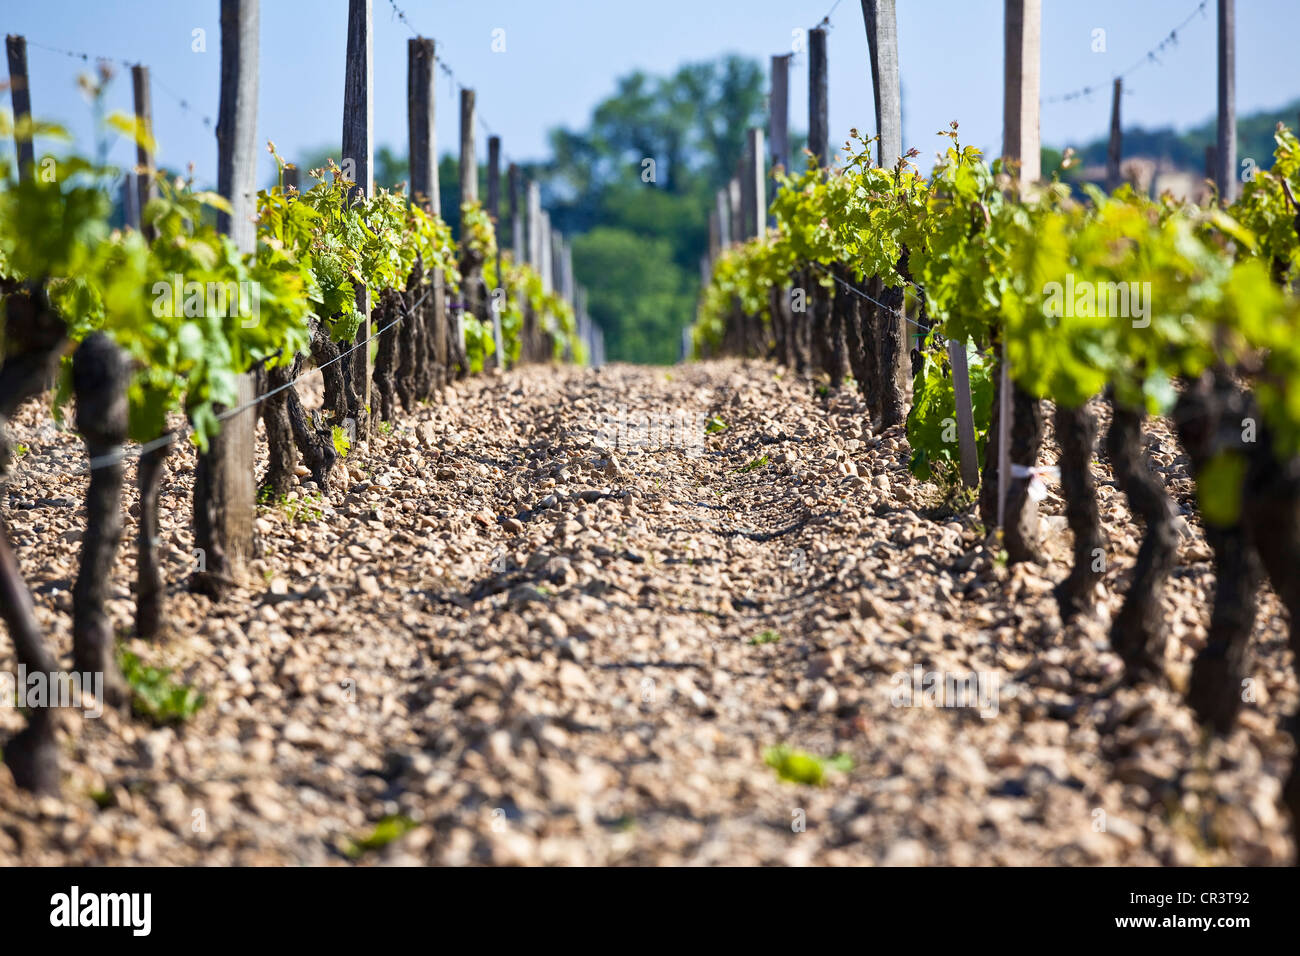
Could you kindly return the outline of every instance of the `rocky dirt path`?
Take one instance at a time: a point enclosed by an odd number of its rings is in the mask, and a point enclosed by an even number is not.
[[[902,433],[870,437],[854,396],[819,397],[763,363],[714,362],[681,368],[529,369],[459,383],[443,406],[423,408],[374,440],[370,455],[328,496],[306,483],[290,500],[261,509],[256,583],[219,606],[179,590],[190,563],[191,451],[174,454],[163,500],[171,634],[154,646],[130,639],[133,544],[123,548],[111,608],[127,647],[207,695],[205,705],[184,725],[157,729],[139,719],[67,717],[64,797],[33,801],[0,769],[0,863],[671,863],[898,864],[1281,863],[1293,858],[1289,826],[1276,805],[1291,753],[1280,723],[1298,700],[1278,602],[1266,595],[1258,625],[1255,697],[1229,739],[1204,742],[1176,688],[1118,688],[1102,619],[1062,629],[1049,588],[1064,575],[1068,538],[1055,494],[1044,502],[1051,566],[1005,570],[970,517],[937,517],[933,491],[909,478]],[[73,436],[52,432],[44,408],[29,406],[14,430],[27,449],[1,502],[45,625],[67,657],[84,479],[71,473],[84,460]],[[1209,551],[1191,518],[1166,603],[1173,684],[1182,681],[1208,620]],[[1101,506],[1113,544],[1105,612],[1114,613],[1138,542],[1122,497],[1105,481]],[[1157,429],[1150,450],[1187,506],[1189,484],[1169,432]],[[929,676],[975,683],[968,699],[906,691]],[[0,708],[0,741],[22,726],[13,708]],[[12,669],[12,647],[2,636],[0,662]]]

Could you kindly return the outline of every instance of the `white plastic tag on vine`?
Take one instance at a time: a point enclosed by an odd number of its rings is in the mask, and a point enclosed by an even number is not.
[[[1060,470],[1059,466],[1036,466],[1030,467],[1012,463],[1011,473],[1012,479],[1021,479],[1028,478],[1027,496],[1036,503],[1044,500],[1047,494],[1047,487],[1043,480],[1049,477],[1055,479],[1059,478]]]

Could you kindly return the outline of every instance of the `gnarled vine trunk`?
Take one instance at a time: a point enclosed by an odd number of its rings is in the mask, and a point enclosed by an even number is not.
[[[839,282],[827,293],[832,296],[830,326],[830,366],[828,370],[830,375],[832,388],[840,388],[843,384],[847,358],[846,342],[848,321],[846,317],[851,293]],[[836,263],[833,267],[833,274],[844,282],[844,268]]]
[[[269,396],[263,400],[260,407],[267,438],[269,460],[267,472],[260,484],[260,497],[268,495],[276,499],[283,497],[296,483],[295,469],[297,458],[294,435],[289,416],[288,405],[293,388],[290,384],[301,372],[303,361],[301,356],[295,356],[291,363],[267,369],[266,374]]]
[[[356,398],[355,392],[351,392],[346,371],[347,362],[340,359],[342,351],[338,343],[333,341],[327,329],[322,322],[312,327],[311,351],[316,364],[322,373],[324,394],[324,410],[332,415],[335,422],[341,426],[347,418],[351,401]]]
[[[1112,625],[1111,644],[1124,661],[1129,679],[1161,680],[1164,676],[1165,635],[1160,616],[1163,585],[1175,562],[1177,539],[1173,523],[1172,505],[1163,485],[1152,471],[1146,459],[1142,439],[1143,412],[1116,401],[1107,438],[1107,449],[1117,485],[1126,496],[1132,511],[1146,525],[1131,582],[1122,607]]]
[[[797,375],[802,378],[807,375],[810,361],[807,339],[809,322],[807,313],[808,301],[807,274],[805,269],[792,274],[792,284],[786,306],[790,321],[788,328],[792,365]],[[797,293],[800,297],[798,304],[801,307],[796,309],[794,297]]]
[[[1089,406],[1069,407],[1058,403],[1054,416],[1056,438],[1060,448],[1059,462],[1067,522],[1074,537],[1072,564],[1068,577],[1058,585],[1056,592],[1062,622],[1068,622],[1080,614],[1090,612],[1094,606],[1097,586],[1102,578],[1105,566],[1105,540],[1102,532],[1092,462],[1097,434],[1096,420]]]
[[[156,446],[141,453],[137,467],[137,483],[139,494],[139,513],[137,539],[136,627],[137,635],[146,640],[156,639],[161,632],[165,591],[160,561],[158,557],[159,537],[159,505],[161,481],[171,447],[170,434],[164,434]]]
[[[829,291],[819,282],[819,274],[816,270],[808,269],[808,301],[810,313],[811,358],[814,370],[830,375],[832,368],[830,329],[830,315],[831,307]]]
[[[1008,486],[1006,510],[1004,517],[1004,546],[1007,552],[1008,565],[1023,562],[1042,563],[1037,504],[1029,495],[1031,478],[1027,477],[1015,477],[1014,472]],[[1041,401],[1019,386],[1012,383],[1013,414],[1009,459],[1010,464],[1032,468],[1037,466],[1043,438],[1044,418]]]
[[[413,413],[417,406],[420,388],[419,369],[431,360],[427,354],[424,333],[422,305],[417,309],[420,298],[428,290],[422,290],[423,276],[422,264],[417,260],[407,280],[406,291],[403,295],[403,320],[397,329],[399,338],[397,367],[395,373],[395,385],[398,397],[404,409],[409,413]]]
[[[60,350],[66,340],[66,324],[50,305],[43,286],[30,286],[10,294],[5,301],[5,353],[0,369],[0,477],[6,479],[13,456],[6,423],[23,402],[43,391],[54,376]],[[34,611],[33,603],[9,540],[7,527],[0,515],[0,616],[4,621],[19,665],[34,673],[55,674],[57,661],[44,642]],[[40,794],[56,794],[60,788],[55,712],[51,707],[30,708],[25,728],[4,744],[4,760],[19,787]]]
[[[1257,549],[1247,526],[1243,486],[1238,493],[1237,514],[1229,521],[1213,520],[1214,516],[1202,514],[1206,538],[1214,554],[1215,584],[1214,604],[1206,642],[1194,661],[1187,699],[1200,722],[1226,734],[1234,722],[1242,704],[1242,683],[1248,672],[1249,638],[1257,612],[1257,590],[1262,576]],[[1234,454],[1244,461],[1252,455],[1242,439],[1242,422],[1253,413],[1246,396],[1232,385],[1227,375],[1210,371],[1181,393],[1173,414],[1180,441],[1191,462],[1193,475],[1199,484],[1209,463],[1219,454]]]
[[[130,372],[125,354],[106,334],[93,332],[75,350],[72,366],[73,388],[76,399],[76,425],[84,440],[90,462],[90,476],[86,499],[86,526],[78,575],[73,590],[73,657],[75,670],[103,675],[104,703],[118,707],[128,700],[127,688],[116,663],[114,632],[105,608],[111,581],[112,567],[122,536],[123,445],[128,433],[127,385]]]
[[[906,400],[898,372],[905,350],[905,336],[902,317],[904,297],[902,287],[883,288],[883,283],[876,278],[872,295],[883,304],[875,310],[876,322],[875,341],[879,343],[877,372],[880,389],[880,413],[877,426],[881,430],[903,424],[906,418]]]
[[[862,326],[862,308],[864,301],[857,293],[857,287],[851,271],[848,267],[840,266],[838,273],[843,283],[840,287],[840,291],[843,295],[845,348],[847,364],[856,384],[857,389],[865,395],[865,380],[868,375],[867,358]]]
[[[399,361],[398,353],[401,322],[390,328],[404,314],[405,304],[400,294],[392,289],[383,292],[374,314],[373,324],[376,330],[381,330],[372,379],[372,387],[377,399],[373,413],[386,421],[394,421],[398,412],[397,404],[398,398],[396,379]]]

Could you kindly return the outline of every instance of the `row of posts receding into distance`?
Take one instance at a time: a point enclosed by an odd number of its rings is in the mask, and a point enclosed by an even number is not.
[[[1021,187],[1041,179],[1040,101],[1041,27],[1042,0],[1004,0],[1004,104],[1003,157],[1018,164]],[[718,254],[727,247],[766,235],[767,215],[764,131],[758,127],[748,129],[744,154],[728,186],[718,191],[709,218],[709,248],[701,263],[702,280],[707,283]],[[861,0],[868,43],[877,134],[876,164],[890,169],[903,153],[900,82],[895,0]],[[1217,146],[1206,147],[1206,172],[1226,202],[1235,198],[1237,183],[1235,92],[1234,88],[1235,0],[1218,0]],[[808,32],[809,106],[808,149],[822,168],[831,165],[828,118],[826,22]],[[978,485],[979,475],[965,342],[948,342],[955,391],[961,476],[968,487]],[[790,168],[788,83],[791,54],[772,56],[766,158],[772,167]],[[990,470],[996,481],[999,527],[1005,527],[1007,500],[1021,501],[1028,478],[1012,478],[1008,436],[1012,434],[1014,401],[995,401],[997,418],[991,439],[996,440],[997,462]],[[1120,186],[1121,130],[1119,114],[1122,79],[1115,78],[1107,175],[1109,188]],[[1013,394],[1006,361],[999,361],[999,396]],[[683,355],[690,353],[689,331],[683,336]]]
[[[233,210],[218,217],[218,226],[243,253],[256,249],[258,68],[260,19],[259,0],[220,0],[221,58],[220,102],[216,132],[218,155],[218,190]],[[254,483],[253,470],[256,405],[226,418],[209,451],[200,456],[196,485],[204,488],[210,509],[196,500],[196,547],[205,551],[210,573],[236,579],[253,553]],[[512,162],[508,170],[514,259],[539,271],[546,292],[557,291],[575,309],[579,335],[594,366],[605,359],[603,333],[586,312],[586,291],[575,284],[571,246],[542,209],[539,183],[530,180],[525,187],[521,168]],[[353,162],[358,193],[373,194],[373,0],[349,0],[341,157]],[[440,212],[435,123],[435,76],[437,64],[433,39],[417,37],[408,41],[408,117],[411,197],[428,211]],[[32,115],[26,38],[9,34],[6,43],[20,176],[33,176],[34,146],[25,122]],[[461,88],[460,167],[462,202],[478,198],[474,90]],[[154,194],[155,159],[146,145],[138,146],[139,174],[125,176],[122,196],[129,224],[139,227],[140,212]],[[141,127],[153,136],[149,68],[138,64],[132,70],[135,113]],[[497,135],[489,138],[487,214],[500,223],[501,141]],[[364,407],[370,407],[371,349],[362,347],[353,352],[353,367]],[[358,288],[358,308],[365,318],[357,334],[357,343],[371,336],[369,290]],[[500,315],[495,295],[491,312],[498,368],[502,366]],[[239,407],[254,400],[252,375],[239,377]],[[358,435],[364,437],[367,422],[357,421]],[[291,170],[290,184],[297,185],[297,170]],[[215,517],[212,525],[203,520],[200,513]],[[435,308],[445,306],[435,294]]]

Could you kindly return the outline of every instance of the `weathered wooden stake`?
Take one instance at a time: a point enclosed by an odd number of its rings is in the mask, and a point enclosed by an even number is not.
[[[138,203],[138,195],[134,178],[129,172],[123,175],[121,187],[121,199],[123,206],[125,226],[138,231],[140,226],[140,219]]]
[[[998,397],[998,433],[997,506],[998,526],[1003,529],[1009,562],[1029,559],[1037,544],[1036,507],[1027,494],[1029,477],[1012,478],[1012,466],[1035,467],[1041,439],[1040,404],[1022,388],[1012,386],[1004,341],[1001,343]],[[1041,24],[1041,0],[1005,0],[1004,101],[1004,157],[1018,163],[1021,189],[1027,188],[1041,177],[1040,114]]]
[[[543,211],[541,215],[539,270],[542,280],[544,292],[549,294],[554,290],[553,238],[553,233],[549,212]]]
[[[1122,141],[1121,108],[1122,86],[1122,77],[1115,77],[1113,84],[1113,89],[1110,134],[1108,145],[1106,188],[1112,192],[1122,184],[1121,171]]]
[[[552,287],[562,300],[566,300],[563,276],[563,249],[565,240],[563,234],[557,230],[551,230],[550,234],[551,238],[550,248],[551,252],[550,264]]]
[[[719,240],[719,249],[724,250],[730,247],[733,241],[733,235],[731,230],[730,193],[729,187],[717,190],[715,201],[715,214],[718,222]]]
[[[418,37],[408,39],[408,131],[411,195],[426,211],[436,214],[440,211],[436,153],[435,94],[435,40]]]
[[[737,174],[728,182],[728,208],[730,223],[730,235],[732,244],[741,244],[745,238],[742,194],[743,159],[738,163]]]
[[[543,227],[540,194],[540,185],[535,181],[529,181],[527,195],[528,208],[527,227],[528,240],[527,245],[527,263],[536,271],[541,272],[543,239]]]
[[[955,396],[956,419],[959,450],[960,471],[963,483],[967,488],[976,488],[979,482],[979,467],[966,344],[950,338],[948,346]]]
[[[893,168],[903,153],[901,119],[901,94],[895,0],[861,0],[868,40],[877,128],[879,138],[877,144],[877,165],[884,168]]]
[[[253,475],[255,411],[249,408],[222,421],[220,433],[213,439],[207,452],[199,455],[194,482],[195,544],[202,562],[190,582],[194,589],[219,598],[230,584],[239,582],[254,551],[255,480]],[[260,13],[258,0],[221,0],[221,89],[217,130],[218,152],[218,191],[230,203],[231,213],[218,213],[217,229],[230,236],[241,253],[255,249],[258,66]],[[253,400],[253,376],[247,373],[239,376],[236,400],[240,407]]]
[[[137,124],[151,143],[153,135],[149,67],[138,64],[132,67],[132,72],[134,107]],[[154,162],[151,148],[143,142],[137,142],[137,164],[139,168],[136,174],[139,221],[143,223],[145,210],[150,200],[156,196],[157,189],[154,174]],[[154,231],[150,226],[142,230],[145,237],[151,239]]]
[[[500,179],[501,141],[499,136],[489,136],[488,145],[487,211],[495,225],[499,222],[500,204]]]
[[[408,40],[408,138],[411,197],[427,212],[437,216],[441,214],[436,139],[436,45],[433,39],[417,37]],[[429,277],[432,289],[430,296],[407,321],[417,323],[419,327],[414,334],[418,357],[415,377],[417,390],[426,399],[447,383],[448,346],[442,269],[434,269]]]
[[[373,25],[371,0],[349,0],[343,114],[342,147],[345,168],[350,160],[355,170],[353,195],[371,196],[373,188]],[[371,350],[368,344],[356,349],[347,361],[359,406],[350,410],[357,440],[365,440],[369,434],[372,401],[371,388],[372,371]],[[355,343],[368,342],[371,334],[370,293],[359,284],[356,291],[357,308],[363,317],[355,339]]]
[[[15,140],[19,177],[24,180],[31,179],[34,173],[34,144],[29,129],[24,129],[31,116],[30,87],[28,75],[25,37],[18,35],[6,35],[6,45],[10,83],[10,90],[15,126]]]
[[[829,167],[831,155],[829,144],[827,66],[826,30],[822,28],[813,28],[809,33],[809,124],[808,147],[820,167]]]
[[[1041,178],[1040,103],[1041,43],[1041,0],[1005,0],[1004,138],[1003,156],[1018,162],[1022,186],[1036,182]]]
[[[459,137],[460,147],[458,167],[459,176],[461,213],[459,240],[463,243],[467,235],[463,214],[466,204],[477,202],[479,195],[475,132],[475,93],[473,89],[460,88],[460,122]],[[458,352],[462,362],[461,376],[469,372],[464,315],[469,312],[483,319],[483,302],[482,263],[470,257],[468,244],[461,244],[462,296],[463,308],[457,311],[456,336]]]
[[[746,191],[749,195],[749,207],[746,211],[745,231],[752,237],[760,237],[767,233],[767,171],[764,167],[763,144],[763,131],[754,125],[749,131],[749,137],[745,152],[745,159],[749,161],[749,169],[745,169],[745,179]]]
[[[511,239],[513,259],[517,265],[525,261],[524,222],[524,214],[522,203],[523,196],[521,171],[517,164],[511,163],[508,168],[511,215]]]
[[[754,129],[747,130],[746,142],[741,160],[740,181],[741,208],[740,223],[740,236],[744,241],[756,236],[754,226],[757,214],[757,201],[753,171],[756,164],[753,154],[754,141],[752,136]]]
[[[789,107],[788,98],[790,54],[771,56],[771,67],[769,105],[769,123],[768,127],[770,158],[773,169],[780,167],[790,170],[788,120]]]
[[[488,188],[487,211],[492,221],[497,239],[497,250],[495,263],[498,289],[504,289],[504,280],[501,267],[501,238],[500,219],[501,141],[499,136],[489,136]],[[504,304],[499,295],[494,295],[490,301],[495,350],[494,355],[496,368],[504,368],[503,340],[500,311]]]
[[[459,165],[460,199],[462,206],[468,202],[476,201],[479,197],[475,134],[475,90],[462,88],[460,98],[460,144]]]
[[[562,244],[562,257],[560,274],[562,279],[562,288],[564,299],[577,309],[576,288],[573,265],[572,248],[570,241],[564,240]]]
[[[1233,201],[1237,192],[1235,81],[1235,0],[1218,0],[1218,29],[1217,52],[1218,75],[1217,92],[1217,166],[1215,179],[1222,200],[1229,203]]]

